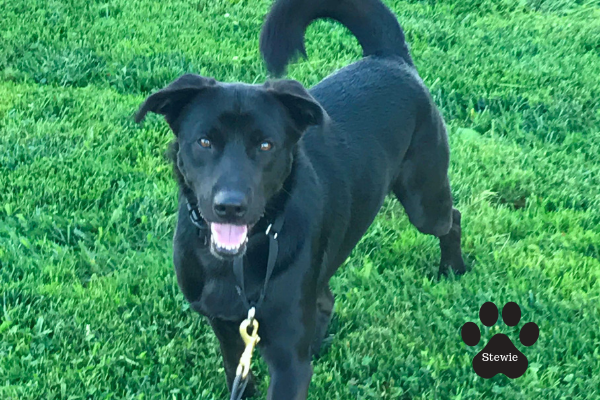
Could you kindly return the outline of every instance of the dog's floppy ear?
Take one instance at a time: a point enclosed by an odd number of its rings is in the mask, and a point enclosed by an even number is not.
[[[281,102],[288,111],[294,123],[297,130],[302,133],[310,126],[322,124],[326,116],[324,109],[321,106],[298,81],[292,80],[278,80],[266,82],[264,86],[271,93]]]
[[[152,112],[163,115],[173,131],[176,133],[175,124],[182,110],[188,102],[192,100],[196,95],[210,87],[216,86],[216,81],[211,78],[207,78],[193,74],[187,74],[182,76],[164,88],[149,96],[140,107],[135,117],[135,121],[138,123],[142,121],[148,112]]]

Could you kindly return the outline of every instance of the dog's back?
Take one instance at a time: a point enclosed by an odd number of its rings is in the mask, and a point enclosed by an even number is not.
[[[322,184],[328,208],[325,212],[328,218],[322,225],[337,233],[331,238],[343,238],[340,242],[330,241],[327,253],[330,259],[326,280],[345,259],[374,219],[387,193],[391,190],[403,205],[412,223],[422,232],[440,237],[453,237],[454,256],[444,256],[455,271],[464,271],[459,245],[454,242],[457,235],[448,233],[453,224],[460,225],[460,213],[453,209],[447,172],[449,163],[448,139],[443,119],[415,68],[402,30],[394,14],[379,0],[276,0],[261,33],[260,49],[269,70],[274,75],[281,74],[296,53],[304,54],[304,32],[311,22],[321,18],[330,18],[342,23],[355,35],[363,49],[364,58],[334,73],[309,90],[311,94],[323,107],[332,121],[322,131],[306,132],[302,144]]]
[[[313,20],[327,18],[335,20],[346,26],[356,37],[362,47],[364,56],[397,56],[402,58],[406,64],[413,65],[402,29],[393,13],[379,0],[276,0],[263,26],[260,41],[260,49],[269,71],[275,75],[281,75],[292,58],[298,53],[306,56],[304,45],[304,32]]]

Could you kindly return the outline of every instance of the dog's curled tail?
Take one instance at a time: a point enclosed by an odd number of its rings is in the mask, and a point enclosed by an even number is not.
[[[298,53],[306,57],[304,42],[305,31],[312,21],[323,18],[328,18],[338,21],[349,29],[359,41],[365,57],[370,55],[389,56],[393,55],[402,57],[406,63],[413,65],[405,39],[403,31],[394,15],[385,4],[378,0],[276,0],[264,23],[260,38],[260,50],[270,73],[279,77],[285,70],[289,62]]]

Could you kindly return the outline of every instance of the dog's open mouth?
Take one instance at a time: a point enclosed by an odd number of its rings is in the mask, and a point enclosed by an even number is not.
[[[215,223],[210,223],[211,233],[211,242],[212,250],[219,255],[226,256],[234,256],[244,253],[248,235],[248,226],[244,225],[239,225]]]

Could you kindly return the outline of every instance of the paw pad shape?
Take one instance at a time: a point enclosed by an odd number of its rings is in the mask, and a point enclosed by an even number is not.
[[[528,361],[524,354],[517,349],[507,335],[499,333],[492,337],[486,346],[474,357],[472,364],[475,371],[480,377],[487,379],[491,378],[500,372],[513,380],[521,376],[527,371]],[[481,338],[480,328],[474,322],[466,322],[461,329],[461,335],[464,343],[471,347],[478,344]],[[486,302],[481,306],[479,314],[480,321],[487,327],[491,327],[497,322],[499,314],[496,305],[491,302]],[[509,302],[502,308],[502,319],[507,326],[516,326],[521,318],[521,310],[517,303]],[[519,337],[521,344],[525,346],[531,346],[536,342],[539,336],[539,328],[534,322],[528,322],[520,330]]]

